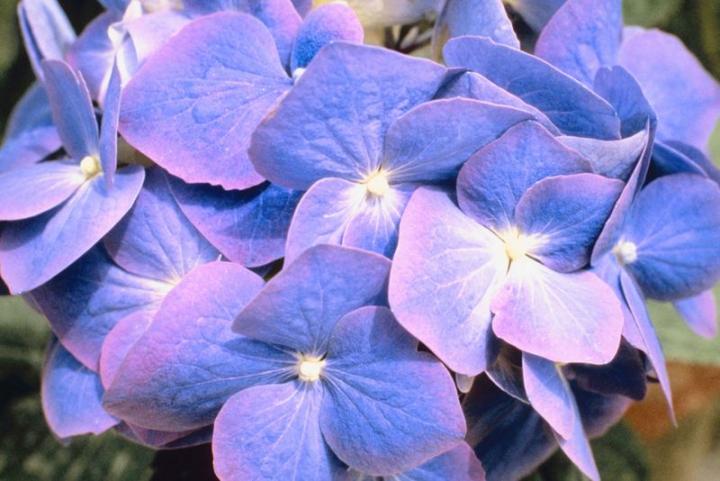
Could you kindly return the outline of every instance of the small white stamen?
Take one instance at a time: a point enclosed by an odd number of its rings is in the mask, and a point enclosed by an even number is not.
[[[294,82],[297,82],[300,78],[305,72],[307,68],[297,67],[292,73],[292,77]]]
[[[382,170],[378,170],[366,178],[363,182],[365,185],[367,192],[372,195],[378,197],[384,197],[390,190],[390,186],[387,172]]]
[[[321,376],[326,363],[326,361],[320,357],[303,354],[299,356],[297,368],[299,379],[306,382],[316,382]]]
[[[633,242],[621,240],[613,249],[613,252],[618,260],[621,264],[626,265],[634,263],[638,258],[637,245]]]
[[[87,179],[89,179],[99,174],[102,170],[100,162],[98,158],[94,156],[86,156],[81,160],[80,165],[80,169]]]

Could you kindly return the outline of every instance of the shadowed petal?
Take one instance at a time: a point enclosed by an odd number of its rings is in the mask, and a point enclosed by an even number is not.
[[[100,131],[99,148],[99,154],[101,165],[107,181],[109,185],[112,185],[117,166],[118,158],[118,129],[121,95],[121,76],[117,66],[114,66],[111,72],[107,92],[104,98],[103,105],[103,112]]]
[[[91,248],[129,211],[141,188],[144,177],[144,170],[136,165],[119,170],[112,188],[108,190],[103,176],[99,175],[82,185],[68,201],[56,208],[32,219],[11,223],[5,226],[0,237],[0,272],[13,293],[21,293],[37,287],[46,282],[66,268]]]
[[[320,245],[307,250],[272,279],[236,318],[233,329],[242,334],[264,342],[285,346],[306,354],[324,354],[330,334],[341,317],[354,309],[367,305],[385,305],[385,294],[390,264],[389,260],[379,255],[355,249],[326,245]]]
[[[81,72],[93,99],[99,100],[104,97],[113,67],[116,48],[107,32],[115,22],[122,21],[122,12],[108,11],[101,14],[86,26],[68,53],[68,60],[70,64]]]
[[[0,148],[0,173],[11,170],[35,164],[57,151],[62,147],[62,143],[54,126],[36,128],[19,133],[12,137],[7,137]]]
[[[63,10],[56,0],[24,0],[18,4],[18,17],[26,51],[38,79],[43,79],[43,69],[41,65],[42,61],[47,59],[62,60],[68,50],[75,40],[75,32]]]
[[[717,336],[718,329],[717,308],[714,294],[712,290],[707,290],[695,296],[677,301],[673,303],[675,307],[692,330],[699,335],[708,338],[713,338]]]
[[[481,464],[470,447],[464,443],[416,468],[394,477],[399,481],[485,481],[485,473]]]
[[[594,90],[614,107],[621,122],[621,133],[623,137],[627,137],[643,130],[649,122],[653,132],[657,124],[657,114],[646,98],[642,89],[635,78],[622,67],[616,66],[611,68],[602,68],[598,70],[594,83]]]
[[[405,471],[419,465],[457,445],[465,435],[465,422],[457,398],[454,383],[447,370],[429,354],[416,352],[416,341],[398,325],[389,309],[382,307],[367,306],[349,313],[339,321],[330,339],[325,378],[326,393],[320,410],[320,424],[324,437],[338,457],[353,468],[369,474],[382,475]]]
[[[105,412],[101,404],[103,389],[98,375],[85,367],[72,357],[73,356],[56,341],[50,349],[43,372],[41,390],[43,411],[48,424],[55,435],[62,439],[87,434],[99,435],[120,422]]]
[[[589,161],[593,172],[604,176],[627,181],[648,143],[648,134],[644,129],[629,137],[618,140],[601,140],[579,137],[564,136],[557,138],[560,142],[578,152]]]
[[[560,366],[553,362],[527,353],[523,353],[522,360],[523,380],[528,399],[533,408],[549,423],[553,430],[564,438],[571,437],[576,424],[580,421],[575,401],[569,385],[562,372]]]
[[[234,317],[262,286],[262,279],[241,266],[225,262],[215,262],[200,266],[188,274],[175,289],[169,293],[155,316],[149,329],[130,351],[116,373],[112,384],[105,396],[104,403],[107,409],[129,422],[146,428],[168,431],[183,431],[209,425],[225,401],[236,392],[254,385],[276,383],[287,378],[295,360],[293,356],[274,347],[239,336],[230,329]]]
[[[119,128],[126,140],[171,173],[189,182],[204,182],[222,186],[228,189],[245,188],[261,183],[262,179],[249,163],[246,152],[250,135],[261,119],[289,87],[291,82],[283,70],[270,33],[262,23],[248,15],[232,12],[222,12],[195,20],[176,35],[149,58],[125,89]]]
[[[401,324],[431,350],[453,370],[468,375],[476,375],[486,368],[490,338],[490,303],[492,296],[507,273],[508,262],[500,239],[465,215],[455,206],[447,194],[421,188],[414,195],[405,211],[400,230],[400,240],[393,264],[389,290],[390,303]]]
[[[541,31],[546,24],[563,4],[566,0],[511,0],[512,9],[522,16],[525,21],[537,32]]]

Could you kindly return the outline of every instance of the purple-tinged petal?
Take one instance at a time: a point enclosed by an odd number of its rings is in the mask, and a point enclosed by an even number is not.
[[[493,362],[489,364],[485,372],[488,378],[499,388],[507,394],[524,403],[529,403],[526,391],[524,386],[522,364],[522,354],[523,353],[494,337],[492,345],[495,354]]]
[[[250,0],[250,12],[265,24],[273,36],[283,66],[287,67],[290,63],[292,48],[302,24],[302,18],[294,7],[291,0]]]
[[[327,342],[334,327],[341,317],[353,310],[366,305],[384,305],[390,261],[382,256],[361,250],[328,245],[320,245],[308,249],[268,282],[260,292],[237,317],[233,326],[235,331],[254,339],[291,348],[306,354],[323,354],[327,348]]]
[[[299,14],[303,16],[307,15],[310,11],[312,7],[312,0],[292,0],[292,2]]]
[[[296,480],[333,481],[345,469],[325,443],[319,424],[319,413],[324,393],[320,386],[294,383],[251,387],[233,396],[225,405],[216,419],[212,443],[215,472],[222,481]]]
[[[137,312],[152,313],[158,308],[165,295],[173,286],[127,273],[113,264],[101,247],[96,247],[59,275],[31,293],[32,298],[49,321],[53,330],[65,347],[81,362],[91,369],[97,371],[103,343],[107,335],[122,318]]]
[[[463,405],[468,423],[467,441],[474,449],[485,469],[487,481],[503,481],[520,479],[529,474],[556,450],[557,445],[550,430],[536,411],[528,404],[517,400],[507,395],[493,385],[485,375],[477,379],[473,388],[463,401]]]
[[[545,129],[535,122],[527,122],[516,126],[507,131],[502,137],[474,154],[461,170],[457,182],[457,192],[459,204],[464,212],[486,227],[498,229],[504,229],[512,225],[515,213],[515,207],[526,190],[538,181],[546,177],[587,172],[591,170],[588,162],[577,153],[561,144]]]
[[[23,166],[7,171],[0,171],[0,220],[9,221],[27,219],[46,212],[62,203],[72,195],[87,180],[77,163],[66,161],[52,161]]]
[[[189,24],[149,58],[125,88],[119,128],[126,140],[172,174],[190,182],[204,182],[240,190],[263,182],[247,159],[249,136],[262,118],[290,86],[291,81],[284,72],[271,36],[263,24],[249,15],[231,12],[223,12],[198,19]]]
[[[21,31],[27,53],[34,71],[39,79],[43,79],[43,69],[41,65],[42,61],[47,59],[62,60],[75,39],[75,32],[63,10],[56,0],[24,0],[18,4],[18,14]]]
[[[620,302],[610,287],[593,273],[585,271],[568,274],[556,272],[530,258],[521,258],[511,264],[507,281],[492,301],[491,308],[494,312],[493,325],[494,333],[503,340],[523,351],[558,362],[578,362],[592,364],[605,364],[613,359],[620,345],[623,323],[623,316]]]
[[[578,152],[589,161],[593,172],[608,177],[627,181],[640,158],[648,142],[648,133],[643,130],[631,136],[618,140],[601,140],[579,137],[564,136],[557,138],[560,142]]]
[[[121,94],[121,75],[116,65],[112,70],[106,95],[103,104],[103,113],[101,123],[99,145],[99,151],[100,163],[108,185],[112,185],[117,168],[118,154],[118,130]]]
[[[410,57],[381,48],[336,42],[323,48],[274,113],[263,122],[253,136],[250,154],[257,171],[271,181],[291,189],[306,190],[317,180],[327,177],[338,177],[359,182],[379,167],[382,160],[385,134],[394,120],[414,106],[432,98],[444,78],[445,68],[427,60]]]
[[[529,113],[538,122],[549,131],[554,134],[560,134],[557,128],[541,111],[477,73],[460,70],[460,73],[449,73],[450,79],[437,94],[436,98],[443,98],[464,97],[506,106]]]
[[[642,89],[635,78],[626,70],[619,66],[609,68],[600,68],[594,80],[594,91],[601,96],[613,106],[620,120],[622,137],[627,137],[644,130],[649,121],[653,131],[657,124],[657,115],[645,96]]]
[[[628,273],[621,271],[620,276],[620,282],[623,295],[628,305],[637,329],[641,343],[635,346],[646,354],[654,370],[668,404],[671,418],[675,423],[675,418],[670,381],[665,362],[663,350],[647,311],[643,297],[639,287]]]
[[[40,128],[53,127],[53,122],[51,109],[48,97],[44,87],[42,83],[35,81],[25,92],[13,109],[8,120],[3,137],[5,141],[9,140],[29,131]]]
[[[295,357],[272,346],[242,337],[230,331],[233,318],[262,286],[262,279],[241,266],[225,262],[215,262],[200,266],[185,276],[178,286],[167,295],[148,330],[132,348],[117,371],[112,384],[106,393],[104,403],[107,410],[129,422],[145,428],[168,431],[183,431],[209,425],[225,401],[237,391],[259,384],[271,384],[283,381],[292,375]]]
[[[347,4],[339,3],[330,3],[314,10],[308,14],[298,32],[293,45],[290,66],[291,73],[298,68],[306,68],[321,49],[328,44],[334,41],[344,41],[352,43],[363,44],[364,30],[356,14]]]
[[[717,336],[718,330],[718,323],[717,308],[715,296],[712,290],[707,290],[695,296],[679,300],[672,303],[691,329],[698,335],[708,338],[713,338]]]
[[[567,0],[559,9],[543,29],[535,46],[535,54],[591,88],[598,68],[616,65],[622,37],[623,24],[622,13],[622,0]]]
[[[99,365],[98,371],[100,375],[102,383],[105,389],[110,388],[117,372],[128,353],[134,345],[142,336],[150,325],[152,321],[154,312],[144,310],[140,310],[132,313],[122,318],[105,337],[100,354]]]
[[[305,193],[299,202],[292,219],[287,236],[287,243],[285,253],[286,262],[290,262],[297,258],[300,254],[313,245],[324,244],[342,245],[346,229],[349,223],[358,212],[368,207],[370,199],[366,199],[367,195],[365,187],[355,182],[351,182],[337,178],[326,178],[318,181]]]
[[[83,78],[67,64],[63,61],[49,60],[42,63],[43,70],[45,74],[45,83],[53,115],[53,119],[66,150],[71,157],[78,161],[87,156],[97,156],[99,152],[99,131],[90,96]]]
[[[134,73],[137,67],[141,65],[146,59],[167,43],[170,38],[188,24],[189,20],[184,13],[173,10],[166,10],[143,15],[131,21],[124,22],[124,27],[132,42],[126,42],[126,45],[131,45],[134,52],[133,65],[126,65],[131,71],[127,73]]]
[[[600,262],[600,259],[613,249],[622,234],[622,229],[629,210],[633,201],[637,195],[645,181],[649,167],[654,143],[654,134],[648,123],[645,128],[648,135],[648,141],[629,178],[605,225],[594,246],[591,258],[591,262],[593,266]]]
[[[623,340],[616,356],[611,362],[605,365],[598,366],[579,364],[574,364],[566,367],[566,374],[581,388],[601,394],[612,395],[621,395],[637,401],[644,399],[647,389],[644,359],[639,351]]]
[[[92,98],[99,100],[104,97],[113,67],[116,48],[108,34],[108,30],[117,22],[122,21],[122,12],[109,11],[101,14],[86,27],[68,52],[68,62],[75,68],[80,71],[88,86]]]
[[[101,403],[103,389],[98,375],[81,364],[56,341],[50,349],[43,372],[41,392],[43,411],[48,424],[53,433],[61,439],[87,434],[100,434],[116,425],[119,422],[104,410]]]
[[[615,139],[619,137],[619,121],[611,105],[578,82],[540,59],[516,49],[494,43],[490,39],[479,37],[464,37],[451,40],[444,49],[444,57],[450,67],[464,67],[486,76],[491,81],[544,112],[565,134],[606,139]]]
[[[191,15],[206,15],[217,12],[224,11],[232,11],[247,12],[249,9],[249,4],[251,0],[183,0],[183,7],[186,12]]]
[[[109,10],[113,10],[119,13],[124,12],[128,5],[131,0],[98,0],[105,8]]]
[[[26,131],[6,140],[0,148],[0,173],[7,171],[32,165],[42,160],[62,147],[62,143],[54,126],[42,127]]]
[[[454,371],[467,375],[475,375],[483,371],[488,364],[491,313],[489,307],[492,296],[507,272],[508,264],[501,240],[491,232],[464,215],[445,193],[421,188],[414,195],[405,211],[400,230],[400,240],[393,264],[389,290],[390,303],[402,326],[427,346]]]
[[[532,28],[539,33],[566,0],[511,0],[511,8],[519,14],[528,24]]]
[[[113,188],[108,190],[103,176],[99,175],[83,184],[64,204],[39,216],[4,226],[0,240],[0,272],[13,293],[22,293],[40,286],[61,272],[94,246],[129,211],[141,188],[144,178],[144,170],[136,165],[118,171]]]
[[[398,481],[485,481],[485,473],[481,464],[472,450],[466,443],[462,443],[455,448],[443,454],[432,459],[421,466],[394,477]]]
[[[161,448],[166,446],[170,443],[175,442],[195,432],[196,431],[172,432],[150,430],[131,425],[125,423],[127,431],[123,428],[122,433],[126,435],[130,435],[132,440],[140,444],[150,447]]]
[[[364,204],[348,223],[342,241],[342,245],[366,250],[382,254],[391,259],[396,249],[400,221],[406,206],[417,186],[413,184],[401,184],[394,187],[380,198],[372,198],[364,200]]]
[[[439,52],[447,41],[457,37],[470,35],[488,37],[499,44],[503,44],[516,49],[520,48],[520,44],[504,6],[502,0],[447,0],[435,25],[435,29],[433,33],[433,48]]]
[[[563,437],[557,433],[553,433],[561,449],[567,456],[582,472],[582,473],[593,481],[600,481],[600,476],[592,451],[589,441],[584,429],[578,410],[577,405],[573,400],[576,415],[572,434],[568,437]]]
[[[263,266],[284,256],[285,244],[291,219],[301,196],[301,192],[288,190],[273,184],[266,184],[242,191],[227,191],[221,188],[207,185],[187,184],[176,178],[169,178],[171,189],[181,209],[195,227],[226,257],[232,261],[251,267]]]
[[[720,86],[678,38],[666,33],[655,30],[640,31],[627,31],[619,56],[619,63],[632,73],[642,87],[644,93],[658,115],[658,137],[662,140],[678,140],[704,150],[707,146],[708,139],[720,115]]]
[[[499,137],[509,129],[520,122],[533,119],[532,115],[516,109],[477,100],[458,98],[431,101],[416,107],[397,119],[389,128],[385,142],[385,152],[382,168],[388,172],[390,182],[441,182],[454,179],[460,167],[472,154]]]
[[[562,272],[571,272],[582,268],[589,263],[592,248],[625,185],[622,181],[608,178],[595,174],[577,174],[551,177],[539,181],[526,191],[518,203],[515,216],[518,228],[524,235],[539,236],[539,245],[532,249],[532,256],[554,270]]]
[[[323,380],[326,388],[320,412],[320,426],[325,439],[337,456],[348,465],[362,472],[379,476],[401,472],[415,467],[449,450],[462,441],[466,430],[465,420],[457,398],[454,382],[446,369],[429,354],[417,352],[417,342],[397,324],[390,310],[383,307],[367,306],[349,313],[339,321],[330,340]]]
[[[524,386],[531,406],[545,419],[555,432],[567,439],[571,437],[576,424],[581,421],[572,391],[559,366],[555,363],[527,353],[522,353],[522,366]]]
[[[104,244],[114,261],[127,271],[146,278],[175,284],[186,274],[199,265],[218,259],[220,254],[197,230],[184,215],[171,192],[166,175],[158,167],[148,170],[143,187],[134,206],[121,222],[104,238]]]
[[[576,383],[571,382],[576,401],[582,417],[584,429],[586,434],[589,438],[594,439],[602,436],[606,433],[621,420],[629,408],[633,404],[633,400],[622,395],[608,395],[600,394],[582,389]]]
[[[720,208],[720,187],[712,180],[692,174],[677,174],[654,180],[642,190],[631,207],[623,232],[622,243],[632,243],[635,251],[633,258],[626,260],[626,268],[641,287],[646,296],[662,300],[675,300],[696,295],[714,286],[720,279]]]

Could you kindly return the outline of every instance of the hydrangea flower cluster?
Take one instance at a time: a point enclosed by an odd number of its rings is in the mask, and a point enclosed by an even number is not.
[[[55,0],[21,0],[18,12],[25,44],[38,80],[13,113],[0,154],[0,274],[12,293],[21,294],[48,319],[54,334],[43,375],[42,400],[48,424],[60,439],[113,429],[141,444],[166,449],[211,442],[216,475],[223,481],[298,480],[508,481],[524,476],[559,446],[589,479],[600,480],[588,439],[605,431],[657,379],[673,407],[663,353],[644,303],[649,298],[672,302],[691,327],[703,337],[716,334],[715,303],[710,290],[720,278],[720,173],[705,154],[709,136],[720,114],[720,87],[676,38],[658,31],[623,26],[620,0],[485,0],[334,2],[275,0],[101,0],[106,10],[77,37]],[[432,59],[364,43],[364,27],[415,21],[433,17]]]

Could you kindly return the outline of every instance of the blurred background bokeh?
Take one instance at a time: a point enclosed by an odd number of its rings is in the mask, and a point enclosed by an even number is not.
[[[212,480],[209,450],[204,447],[188,451],[157,454],[129,443],[112,434],[96,438],[80,439],[64,446],[52,437],[45,425],[40,406],[39,382],[44,350],[49,334],[45,321],[25,305],[21,299],[0,296],[0,481],[184,481]],[[706,341],[695,337],[666,305],[652,304],[651,308],[669,360],[679,424],[676,429],[669,421],[663,400],[657,387],[650,390],[647,400],[631,409],[623,422],[593,445],[605,481],[720,481],[720,340]],[[716,77],[720,78],[720,0],[625,0],[626,23],[660,28],[678,35]],[[16,20],[16,0],[0,0],[0,132],[14,104],[34,79],[22,46]],[[579,481],[583,479],[560,455],[555,455],[529,480],[536,481]],[[60,0],[77,31],[102,10],[96,0]],[[710,149],[716,162],[720,162],[720,133],[717,129]]]

